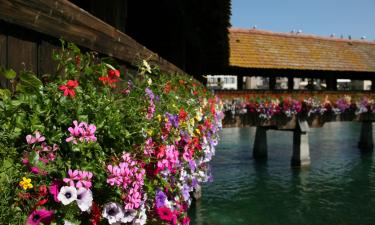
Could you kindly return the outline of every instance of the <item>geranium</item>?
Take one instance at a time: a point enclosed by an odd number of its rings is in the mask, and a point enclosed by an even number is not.
[[[79,123],[75,120],[73,123],[74,127],[69,127],[68,130],[69,131],[71,136],[66,139],[66,142],[71,142],[72,140],[75,145],[76,143],[77,145],[78,141],[83,142],[94,142],[98,139],[95,136],[96,126],[93,124],[88,125],[86,122],[81,122],[78,124]]]
[[[103,76],[99,77],[99,79],[104,85],[108,85],[113,88],[117,87],[115,83],[119,82],[120,72],[119,70],[113,69],[109,69],[107,72],[107,76]]]
[[[27,135],[26,138],[27,143],[30,145],[36,143],[45,141],[45,137],[41,135],[41,133],[39,131],[35,131],[35,137],[31,135]]]
[[[68,80],[66,84],[64,85],[59,86],[59,90],[63,91],[64,96],[68,96],[72,98],[74,98],[76,94],[74,90],[79,84],[78,81],[74,80]]]
[[[32,225],[40,225],[40,223],[42,223],[46,225],[50,224],[53,218],[54,213],[51,211],[43,209],[39,209],[41,210],[35,210],[29,215],[27,220],[27,224]]]

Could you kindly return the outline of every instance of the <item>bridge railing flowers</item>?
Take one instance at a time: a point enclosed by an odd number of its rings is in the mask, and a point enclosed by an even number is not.
[[[45,76],[44,84],[31,72],[23,72],[16,77],[14,71],[8,70],[0,71],[8,78],[12,89],[0,89],[0,173],[1,187],[0,220],[12,224],[130,224],[189,224],[188,210],[192,198],[190,194],[200,183],[212,180],[208,163],[214,155],[223,116],[221,101],[193,79],[183,75],[172,75],[164,74],[144,61],[140,65],[139,71],[135,74],[124,74],[112,59],[98,59],[94,53],[82,53],[74,44],[67,44],[53,56],[59,63],[59,76]]]
[[[277,95],[269,96],[238,98],[223,98],[224,106],[224,111],[227,116],[224,120],[225,124],[237,123],[236,122],[233,117],[238,116],[242,120],[244,124],[249,123],[255,125],[264,124],[268,125],[273,123],[276,124],[283,124],[295,118],[305,119],[311,122],[313,119],[319,119],[322,123],[334,120],[359,120],[362,118],[367,118],[373,116],[372,114],[375,113],[375,102],[371,97],[373,96],[363,95],[365,96],[356,95],[352,96],[348,95],[338,96],[340,95],[328,96],[309,96],[305,94],[300,96]]]

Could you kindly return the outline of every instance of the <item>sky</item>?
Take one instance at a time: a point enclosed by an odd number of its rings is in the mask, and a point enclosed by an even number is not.
[[[232,0],[232,12],[231,21],[232,27],[249,29],[256,25],[257,29],[279,32],[289,32],[293,30],[301,30],[305,34],[310,34],[322,36],[329,36],[334,33],[338,38],[342,34],[346,39],[349,35],[354,39],[360,39],[363,35],[368,40],[375,41],[375,0]]]

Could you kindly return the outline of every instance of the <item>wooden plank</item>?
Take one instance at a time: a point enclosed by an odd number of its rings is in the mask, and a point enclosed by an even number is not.
[[[157,64],[162,71],[184,73],[181,69],[163,59],[128,36],[66,0],[0,0],[0,19],[58,38],[63,38],[86,48],[103,53],[134,65],[141,59],[149,59],[151,63]]]
[[[42,77],[47,74],[54,76],[55,76],[57,71],[56,71],[58,63],[52,59],[52,57],[53,51],[58,49],[59,48],[49,42],[43,40],[38,46],[38,75]]]
[[[0,67],[1,67],[5,68],[7,65],[7,60],[6,62],[7,54],[7,37],[5,34],[4,24],[0,23]],[[6,79],[0,74],[0,87],[6,87],[7,85]]]
[[[36,73],[37,73],[37,46],[36,42],[31,41],[12,36],[8,36],[8,53],[7,57],[8,63],[8,68],[12,68],[13,69],[18,73],[19,71],[26,70],[32,71]]]

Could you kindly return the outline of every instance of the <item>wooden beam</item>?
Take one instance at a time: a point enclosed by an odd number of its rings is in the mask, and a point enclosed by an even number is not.
[[[130,37],[78,7],[67,0],[0,0],[0,19],[15,24],[58,38],[62,38],[95,51],[111,56],[135,66],[141,59],[147,59],[150,63],[158,65],[161,71],[172,73],[185,73],[180,68],[165,60],[156,54],[140,44]]]

